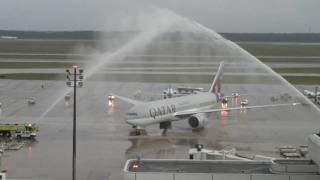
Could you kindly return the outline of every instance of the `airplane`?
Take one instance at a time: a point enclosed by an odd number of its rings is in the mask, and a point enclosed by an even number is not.
[[[316,96],[320,96],[320,92],[318,92],[316,93],[308,90],[304,90],[303,93],[304,95],[310,98],[314,98]]]
[[[189,126],[193,129],[199,129],[204,128],[208,121],[209,115],[214,112],[228,111],[250,109],[265,108],[285,106],[294,106],[301,103],[277,104],[262,105],[250,106],[246,106],[226,108],[216,108],[218,104],[223,98],[221,91],[221,85],[223,70],[224,63],[221,62],[212,84],[208,92],[199,92],[195,94],[191,94],[179,97],[157,100],[148,102],[144,102],[113,94],[117,98],[133,105],[133,106],[126,114],[126,122],[131,125],[136,131],[136,135],[140,135],[141,130],[143,131],[145,127],[154,124],[159,124],[159,128],[165,131],[170,128],[173,121],[183,120],[187,119]]]

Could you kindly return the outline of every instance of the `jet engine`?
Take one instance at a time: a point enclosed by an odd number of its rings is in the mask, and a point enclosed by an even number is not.
[[[208,119],[206,115],[202,113],[200,114],[196,114],[190,117],[188,120],[189,125],[194,129],[199,129],[204,127],[207,123]]]

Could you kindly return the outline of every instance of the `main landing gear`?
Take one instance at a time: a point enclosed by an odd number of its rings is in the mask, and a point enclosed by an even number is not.
[[[146,135],[147,134],[146,130],[140,127],[136,126],[132,126],[133,129],[132,130],[130,133],[130,136],[135,136]]]
[[[172,123],[169,121],[165,121],[167,122],[162,122],[159,124],[159,128],[162,129],[163,129],[162,135],[166,135],[167,131],[167,129],[171,129],[172,127]]]
[[[141,127],[137,126],[132,126],[132,131],[130,132],[130,136],[134,136],[147,135],[147,134],[146,130]],[[162,135],[166,135],[167,129],[171,129],[172,127],[172,123],[169,121],[165,121],[167,122],[163,122],[159,123],[159,128],[163,130]]]

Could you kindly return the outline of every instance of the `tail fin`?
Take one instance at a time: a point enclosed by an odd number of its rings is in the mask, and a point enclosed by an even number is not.
[[[216,99],[220,99],[221,95],[222,97],[221,90],[221,83],[223,76],[223,70],[224,62],[221,62],[215,76],[212,84],[209,90],[210,93],[214,93],[218,98]]]

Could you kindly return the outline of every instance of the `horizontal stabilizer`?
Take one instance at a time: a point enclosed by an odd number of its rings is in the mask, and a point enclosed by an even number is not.
[[[115,96],[115,97],[120,99],[126,102],[131,104],[136,105],[144,103],[144,102],[136,100],[121,96],[114,94],[110,94],[114,96]]]

